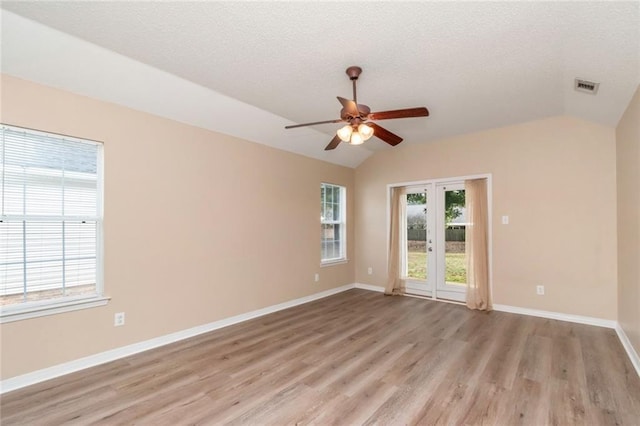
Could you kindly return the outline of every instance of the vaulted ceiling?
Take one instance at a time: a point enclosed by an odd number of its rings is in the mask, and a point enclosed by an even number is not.
[[[353,2],[69,2],[3,1],[2,6],[2,72],[196,125],[353,168],[375,150],[393,149],[375,138],[358,147],[343,144],[330,153],[322,150],[340,125],[284,130],[286,124],[338,118],[340,106],[335,96],[351,97],[351,85],[344,71],[351,64],[364,68],[359,81],[359,101],[379,110],[428,106],[431,117],[379,122],[406,139],[402,144],[426,143],[440,138],[562,114],[615,126],[640,81],[640,2]],[[596,96],[573,90],[576,76],[601,83]]]

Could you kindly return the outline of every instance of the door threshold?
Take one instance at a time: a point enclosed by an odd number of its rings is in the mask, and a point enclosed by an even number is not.
[[[416,294],[408,293],[406,292],[402,295],[404,296],[422,299],[439,302],[443,302],[453,304],[459,305],[466,306],[466,303],[458,301],[451,300],[440,298],[433,298],[433,297]]]

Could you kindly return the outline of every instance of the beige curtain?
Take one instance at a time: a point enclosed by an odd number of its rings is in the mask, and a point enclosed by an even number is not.
[[[487,183],[486,179],[465,180],[465,191],[467,220],[466,235],[467,283],[466,304],[468,308],[473,309],[491,311],[492,307],[489,283],[488,242],[488,214]]]
[[[391,200],[389,248],[388,271],[388,281],[385,290],[385,295],[400,295],[405,293],[405,283],[402,278],[404,274],[402,270],[404,248],[400,242],[406,241],[406,229],[403,218],[406,217],[406,187],[392,187]]]

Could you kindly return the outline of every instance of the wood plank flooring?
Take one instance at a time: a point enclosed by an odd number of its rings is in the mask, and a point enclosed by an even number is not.
[[[484,313],[471,311],[461,306],[406,297],[389,297],[361,290],[353,290],[263,317],[3,395],[0,414],[3,425],[114,424],[169,425],[196,424],[240,424],[399,425],[404,424],[445,425],[640,425],[640,381],[613,330],[498,312]]]

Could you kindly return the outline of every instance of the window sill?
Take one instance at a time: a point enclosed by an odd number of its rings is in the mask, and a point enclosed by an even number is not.
[[[348,259],[344,258],[346,259],[340,259],[329,261],[321,262],[320,267],[327,267],[337,265],[344,264],[348,263]]]
[[[20,306],[10,306],[0,308],[0,323],[5,323],[45,316],[106,305],[111,297],[99,296],[95,296],[88,298],[73,298],[43,303],[44,302],[37,302]]]

